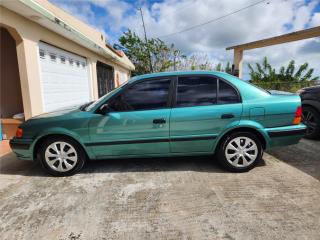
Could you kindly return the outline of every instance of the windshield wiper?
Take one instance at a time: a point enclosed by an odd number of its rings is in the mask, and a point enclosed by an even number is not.
[[[95,101],[92,101],[88,102],[84,104],[79,107],[79,110],[84,111],[85,111],[87,107],[93,103]]]

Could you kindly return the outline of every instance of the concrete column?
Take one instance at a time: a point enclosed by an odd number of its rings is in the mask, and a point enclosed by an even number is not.
[[[243,50],[241,49],[236,49],[235,47],[234,52],[234,65],[235,75],[239,77],[240,78],[242,78],[242,71],[243,66],[242,62],[243,58]]]
[[[88,60],[88,63],[90,67],[90,77],[91,85],[90,83],[91,89],[92,97],[93,99],[91,100],[97,100],[99,98],[98,95],[98,89],[97,72],[96,66],[97,62],[98,61],[90,58]]]
[[[31,117],[42,113],[43,107],[41,91],[40,76],[40,69],[38,55],[38,41],[35,41],[23,38],[21,42],[17,43],[17,54],[19,69],[20,80],[21,84],[23,104],[24,108],[25,118],[28,119]]]

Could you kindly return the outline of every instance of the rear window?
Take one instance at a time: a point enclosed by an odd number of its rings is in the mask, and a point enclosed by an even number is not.
[[[201,106],[212,105],[217,103],[217,80],[215,77],[205,76],[190,76],[186,77],[179,77],[178,82],[177,94],[177,98],[176,107],[184,107]]]
[[[240,100],[238,93],[234,87],[227,83],[221,80],[219,80],[219,91],[218,100],[219,104],[227,104],[238,103]]]
[[[259,90],[264,92],[265,93],[271,94],[272,93],[268,90],[262,88],[248,81],[247,81],[240,79],[242,81],[253,87],[254,87]]]

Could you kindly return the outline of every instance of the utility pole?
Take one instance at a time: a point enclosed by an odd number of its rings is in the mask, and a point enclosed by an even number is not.
[[[140,11],[143,27],[144,31],[144,35],[146,46],[148,43],[147,36],[145,26],[143,15],[142,9],[141,7],[137,9]],[[152,62],[151,59],[151,55],[150,50],[151,49],[147,48],[149,57],[150,71],[153,72]]]
[[[174,55],[174,71],[176,71],[176,55]]]

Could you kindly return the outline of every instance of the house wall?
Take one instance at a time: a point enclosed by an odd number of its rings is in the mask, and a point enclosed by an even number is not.
[[[117,88],[120,84],[121,85],[129,80],[131,76],[130,71],[128,71],[125,69],[119,66],[115,66],[114,69],[115,85]]]
[[[0,5],[1,16],[1,26],[16,30],[19,39],[16,39],[17,45],[16,44],[18,59],[20,80],[22,89],[22,97],[26,119],[39,114],[43,113],[43,106],[41,93],[40,76],[40,67],[38,59],[38,46],[39,40],[65,50],[82,56],[87,58],[88,66],[91,79],[91,95],[94,100],[98,98],[98,93],[96,69],[96,64],[98,60],[115,68],[115,73],[118,71],[130,75],[130,71],[117,65],[105,58],[95,53],[56,33],[45,28],[40,25],[5,8]]]

